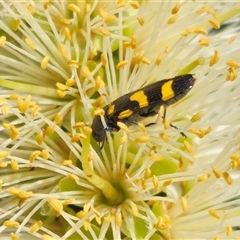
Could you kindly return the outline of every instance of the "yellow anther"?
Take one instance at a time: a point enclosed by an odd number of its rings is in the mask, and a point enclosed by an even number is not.
[[[49,8],[50,4],[50,0],[45,0],[43,6],[44,6],[44,10],[47,10]]]
[[[21,22],[20,19],[17,19],[13,21],[11,25],[11,29],[14,31],[17,31],[19,27]]]
[[[194,28],[193,31],[193,33],[205,35],[208,33],[205,29],[201,28]]]
[[[86,126],[84,122],[77,122],[71,127],[74,129],[82,128]]]
[[[60,121],[61,123],[63,118],[61,114],[57,114],[54,119],[54,121],[57,125],[58,123],[59,125]]]
[[[36,137],[36,141],[40,146],[42,144],[44,137],[45,134],[42,132],[40,132]]]
[[[203,174],[199,176],[197,180],[198,182],[202,182],[208,180],[209,179],[211,175],[208,173],[207,174]]]
[[[56,86],[59,90],[63,91],[67,90],[67,86],[61,83],[58,82],[55,84]]]
[[[154,175],[153,174],[152,179],[153,185],[155,190],[158,190],[159,189],[159,185],[157,177]]]
[[[106,29],[102,27],[100,28],[99,29],[99,33],[100,33],[104,36],[111,36],[111,33]]]
[[[93,47],[92,47],[89,55],[89,59],[93,59],[96,55],[97,57],[97,47],[95,46]]]
[[[181,197],[180,202],[181,202],[181,206],[183,210],[183,212],[186,212],[188,208],[187,200],[186,197]]]
[[[72,160],[62,160],[60,163],[60,165],[67,166],[71,164],[73,164]]]
[[[100,57],[101,59],[101,63],[102,61],[103,66],[106,66],[108,62],[108,61],[106,56],[103,52]]]
[[[117,126],[122,130],[123,130],[127,132],[128,131],[128,127],[123,123],[121,122],[117,122]]]
[[[8,115],[9,110],[9,106],[7,105],[3,105],[1,111],[3,116],[4,114],[4,116]]]
[[[31,164],[32,163],[34,162],[34,161],[41,153],[38,149],[37,151],[35,151],[31,154],[29,159]]]
[[[131,206],[132,212],[134,216],[138,216],[138,212],[139,212],[136,204],[132,203]]]
[[[18,240],[19,239],[18,235],[12,232],[11,233],[11,240]]]
[[[76,181],[80,179],[79,178],[78,176],[74,174],[68,173],[67,176],[69,178]]]
[[[67,79],[66,83],[64,84],[69,87],[70,87],[76,84],[76,80],[74,79]]]
[[[105,85],[105,84],[101,77],[99,76],[97,76],[95,83],[95,87],[97,90],[102,89]]]
[[[106,18],[108,14],[103,8],[99,8],[99,16],[104,19],[105,18]]]
[[[216,178],[220,178],[221,176],[221,172],[220,172],[218,168],[217,170],[217,168],[213,166],[212,168],[213,174],[214,174]]]
[[[87,3],[85,5],[85,13],[89,13],[89,12],[91,8],[91,4]]]
[[[13,159],[11,160],[11,164],[10,164],[12,169],[16,171],[19,170],[19,166],[17,161]]]
[[[17,94],[11,94],[9,97],[10,100],[17,100],[19,97],[19,95]]]
[[[94,101],[93,106],[95,108],[99,108],[104,101],[105,98],[102,96],[99,97]]]
[[[236,80],[237,77],[237,73],[235,68],[231,67],[230,67],[227,72],[227,81],[232,81]]]
[[[89,231],[91,227],[91,222],[88,218],[84,220],[84,229],[85,231]]]
[[[66,205],[73,204],[75,202],[75,198],[70,198],[65,200],[61,203],[64,205]]]
[[[68,9],[72,11],[72,12],[79,13],[80,13],[80,8],[75,4],[69,4],[68,7]]]
[[[123,226],[122,225],[122,216],[121,212],[117,212],[115,217],[116,221],[115,219],[116,222],[116,225],[119,227]]]
[[[60,18],[60,23],[64,24],[69,25],[71,24],[71,20],[67,19],[63,19],[65,18],[61,19]]]
[[[36,222],[31,225],[30,229],[30,233],[34,233],[38,231],[43,225],[43,222],[40,220]]]
[[[76,215],[77,218],[82,219],[87,215],[87,213],[81,210],[82,211],[77,212]]]
[[[57,240],[57,239],[46,234],[43,234],[42,236],[42,240]]]
[[[0,47],[3,47],[5,45],[6,41],[6,37],[5,36],[1,36],[0,39]]]
[[[238,68],[239,67],[239,63],[237,61],[233,60],[229,60],[228,62],[227,60],[227,64],[226,62],[227,66],[234,68]]]
[[[162,54],[164,53],[160,53],[157,58],[155,62],[155,63],[158,67],[161,63],[164,55]]]
[[[61,53],[64,58],[67,58],[68,54],[67,50],[66,49],[64,44],[63,43],[59,43],[58,47],[59,45],[59,49]]]
[[[145,133],[147,133],[147,130],[144,124],[139,122],[138,125],[141,130]]]
[[[164,49],[165,53],[168,53],[170,50],[170,46],[168,45],[164,47],[166,48]]]
[[[166,187],[171,185],[173,182],[173,180],[171,179],[169,179],[165,181],[162,183],[162,186]]]
[[[215,28],[213,29],[219,29],[220,27],[220,23],[217,21],[218,20],[214,18],[207,21]]]
[[[94,115],[104,115],[105,113],[106,112],[102,109],[98,109],[94,111]]]
[[[192,153],[193,151],[192,147],[189,142],[185,140],[183,143],[186,149],[189,153]]]
[[[146,179],[150,177],[151,175],[151,169],[150,168],[146,168],[144,172],[144,179]]]
[[[29,38],[25,38],[25,41],[29,47],[33,50],[37,49],[36,48],[34,44]]]
[[[168,215],[164,214],[163,215],[158,217],[158,220],[156,224],[155,223],[155,228],[159,230],[164,230],[169,229],[171,225],[170,218]]]
[[[151,64],[150,60],[145,57],[144,56],[141,60],[142,63],[145,64],[150,65]]]
[[[63,210],[63,205],[58,199],[48,198],[47,201],[55,211],[60,212]]]
[[[90,74],[91,76],[91,73],[88,66],[82,66],[82,67],[81,71],[82,70],[81,74],[83,78],[87,78]]]
[[[75,60],[70,60],[67,62],[67,66],[72,67],[78,68],[79,67],[79,63]]]
[[[145,143],[149,142],[150,138],[147,136],[140,136],[135,138],[135,142],[140,143]]]
[[[120,140],[119,143],[121,145],[127,141],[127,135],[125,133]]]
[[[41,108],[37,105],[35,105],[32,109],[31,116],[34,117],[37,115],[40,109]]]
[[[146,181],[143,177],[141,180],[141,185],[143,190],[146,190],[147,186]]]
[[[41,153],[41,155],[44,159],[48,159],[49,157],[49,151],[45,149],[43,149]]]
[[[82,133],[77,133],[71,138],[71,142],[74,143],[80,141],[82,139],[86,139],[86,135]]]
[[[11,220],[7,220],[5,221],[4,221],[3,225],[6,227],[12,227],[10,228],[14,227],[18,227],[20,225],[17,221]]]
[[[169,142],[170,141],[170,137],[167,135],[163,133],[160,133],[159,135],[165,142]]]
[[[34,8],[30,3],[27,7],[27,9],[30,13],[31,14],[33,15],[35,13],[35,9]]]
[[[10,127],[10,124],[3,122],[2,125],[4,129],[8,129],[9,131]]]
[[[123,7],[127,6],[126,5],[125,1],[123,0],[118,0],[118,2],[116,6],[117,9]]]
[[[192,117],[190,121],[192,122],[196,122],[200,120],[204,114],[204,111],[201,111],[199,112],[193,116]]]
[[[52,123],[52,124],[48,126],[45,132],[45,133],[47,136],[51,136],[53,134],[55,127],[55,123]]]
[[[180,5],[179,1],[178,3],[176,3],[171,12],[173,15],[178,13],[179,10],[181,5]]]
[[[104,217],[104,222],[111,223],[112,221],[112,217],[110,216],[106,216],[108,217]]]
[[[68,27],[64,27],[63,31],[65,38],[69,41],[72,39],[71,32],[69,28]]]
[[[213,66],[214,65],[219,61],[220,57],[220,52],[218,50],[214,50],[214,53],[210,60],[209,65],[209,66]]]
[[[139,9],[139,2],[137,1],[131,1],[130,4],[131,5],[133,9]]]
[[[209,39],[207,38],[203,38],[198,41],[199,43],[199,45],[207,47],[208,45],[209,47]]]
[[[50,60],[50,57],[49,56],[45,56],[42,60],[41,63],[41,67],[42,69],[46,69],[48,64]]]
[[[169,119],[165,118],[163,120],[164,129],[166,130],[170,128],[170,124]]]
[[[6,162],[0,162],[0,168],[4,168],[8,166],[8,163]]]
[[[168,25],[169,24],[172,24],[176,22],[179,16],[177,15],[179,14],[175,14],[167,20]]]
[[[18,129],[13,125],[10,125],[10,129],[15,135],[19,135],[20,133]]]
[[[209,214],[213,217],[219,219],[221,218],[220,214],[216,211],[211,209],[207,211],[209,212]]]
[[[226,172],[222,172],[222,175],[224,179],[228,185],[231,185],[233,181],[230,175]]]
[[[144,18],[140,17],[137,17],[137,19],[140,25],[142,26],[146,23],[145,22]]]
[[[226,228],[226,235],[229,236],[232,234],[232,227],[229,225],[227,225]]]
[[[233,41],[234,43],[235,38],[236,40],[236,35],[231,36],[228,40],[228,42],[230,45]]]
[[[119,62],[116,67],[118,69],[119,69],[127,65],[128,64],[128,60],[124,60],[124,61]]]

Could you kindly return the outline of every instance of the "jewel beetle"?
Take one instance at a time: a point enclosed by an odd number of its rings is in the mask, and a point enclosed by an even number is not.
[[[106,139],[106,130],[111,132],[120,130],[116,122],[121,122],[127,125],[136,124],[142,119],[148,117],[158,114],[160,106],[163,106],[166,110],[166,107],[175,103],[184,97],[192,88],[196,80],[193,76],[193,74],[185,74],[183,75],[175,76],[174,78],[166,79],[157,81],[142,88],[128,93],[118,98],[103,108],[104,112],[104,119],[106,123],[106,127],[105,129],[102,123],[101,118],[98,114],[94,117],[91,128],[92,128],[92,135],[95,141],[99,142],[103,142],[99,150],[101,150]]]

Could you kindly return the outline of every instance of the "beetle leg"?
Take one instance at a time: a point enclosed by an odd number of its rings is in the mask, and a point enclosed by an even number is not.
[[[171,123],[170,122],[170,126],[174,128],[179,131],[180,131],[181,136],[185,137],[186,138],[187,138],[186,134],[183,132],[182,132],[180,128],[176,126]],[[164,121],[166,117],[166,107],[164,110],[163,117],[162,115],[163,121]]]
[[[130,124],[138,125],[138,122],[132,120],[126,119],[124,119],[123,123]]]

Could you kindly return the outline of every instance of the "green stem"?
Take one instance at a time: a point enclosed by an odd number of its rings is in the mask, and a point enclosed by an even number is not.
[[[58,94],[57,96],[56,88],[43,87],[41,86],[24,83],[16,81],[12,81],[1,79],[0,80],[0,86],[15,90],[28,93],[31,94],[36,94],[51,97],[55,98],[53,97],[59,98]]]

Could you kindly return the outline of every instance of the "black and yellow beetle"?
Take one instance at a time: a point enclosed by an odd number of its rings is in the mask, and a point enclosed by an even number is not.
[[[133,124],[137,124],[143,118],[149,117],[157,114],[161,105],[165,108],[170,105],[175,103],[185,96],[189,92],[193,86],[196,80],[192,74],[186,74],[184,75],[180,75],[170,79],[166,79],[158,81],[135,91],[126,94],[120,97],[108,105],[103,108],[104,112],[105,112],[104,117],[106,124],[106,129],[103,125],[100,116],[95,116],[93,120],[92,127],[92,135],[94,139],[98,142],[103,142],[101,149],[103,146],[104,142],[106,139],[106,131],[119,131],[120,129],[117,124],[117,122],[122,122],[127,125]]]

